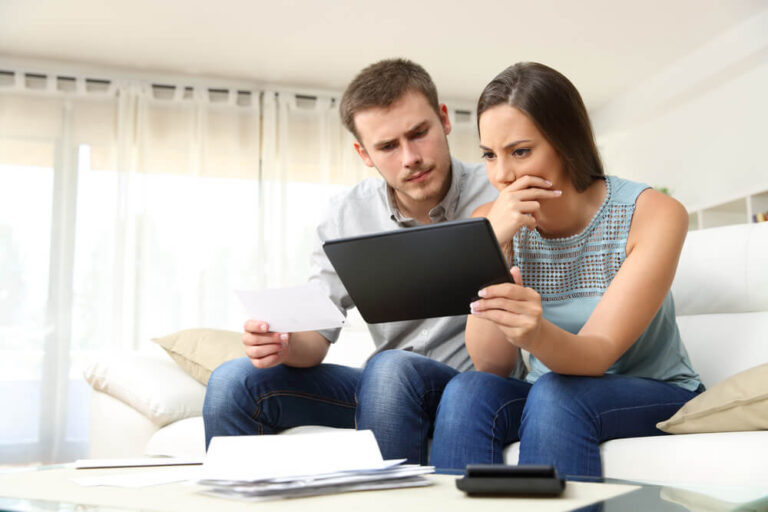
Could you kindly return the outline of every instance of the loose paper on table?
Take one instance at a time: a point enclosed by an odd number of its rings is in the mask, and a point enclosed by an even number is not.
[[[226,498],[254,500],[286,498],[362,490],[424,486],[432,483],[421,475],[434,472],[434,467],[414,465],[402,465],[405,459],[390,461],[383,460],[373,433],[368,430],[359,431],[344,429],[337,432],[307,433],[277,436],[246,436],[214,437],[211,441],[198,483],[208,487],[204,493]]]
[[[359,471],[381,469],[395,465],[403,461],[384,461],[373,433],[369,430],[358,431],[345,429],[338,432],[326,432],[273,436],[236,436],[214,437],[211,441],[202,470],[202,480],[240,481],[251,482],[255,481],[294,478],[347,471]]]

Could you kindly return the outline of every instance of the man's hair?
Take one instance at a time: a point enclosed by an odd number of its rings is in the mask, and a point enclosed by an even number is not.
[[[604,174],[602,163],[595,143],[590,121],[581,97],[574,85],[561,73],[542,64],[531,62],[521,62],[508,67],[493,79],[484,89],[478,101],[477,110],[478,121],[485,111],[497,105],[504,104],[518,109],[527,115],[555,149],[562,160],[564,168],[578,191],[583,191],[595,180],[601,178]]]
[[[440,116],[440,110],[436,88],[430,76],[422,67],[415,63],[404,59],[387,59],[375,63],[363,69],[352,81],[345,90],[340,103],[340,113],[342,121],[347,129],[360,141],[359,135],[354,122],[354,117],[358,112],[372,108],[387,108],[408,92],[415,91],[423,94],[434,111]]]

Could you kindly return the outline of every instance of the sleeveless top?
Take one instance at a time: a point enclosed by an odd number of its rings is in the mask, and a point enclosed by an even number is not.
[[[608,175],[605,180],[607,191],[605,199],[587,227],[580,233],[568,237],[551,239],[541,237],[538,231],[522,227],[513,239],[513,263],[521,269],[524,285],[537,291],[541,296],[544,318],[568,332],[577,334],[589,317],[626,258],[626,246],[636,199],[649,186]],[[694,391],[701,385],[698,375],[693,369],[678,330],[672,294],[668,292],[661,307],[647,328],[633,344],[606,372],[610,373],[657,379]],[[525,380],[532,383],[550,369],[530,354],[530,370]]]

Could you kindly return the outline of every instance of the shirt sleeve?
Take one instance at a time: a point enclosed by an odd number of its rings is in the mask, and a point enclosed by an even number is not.
[[[332,301],[346,317],[347,310],[354,306],[352,300],[324,251],[322,245],[324,241],[341,237],[342,228],[341,221],[343,217],[340,211],[338,199],[331,201],[326,217],[318,226],[311,256],[311,274],[309,282],[320,286],[327,294]],[[339,338],[341,328],[320,330],[318,332],[332,343]]]

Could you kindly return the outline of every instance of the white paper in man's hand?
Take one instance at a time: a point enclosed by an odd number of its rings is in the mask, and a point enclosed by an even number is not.
[[[269,330],[275,332],[297,332],[342,327],[346,318],[320,287],[308,284],[302,286],[256,290],[240,290],[236,292],[245,306],[246,313],[250,319],[266,321],[269,325]]]

